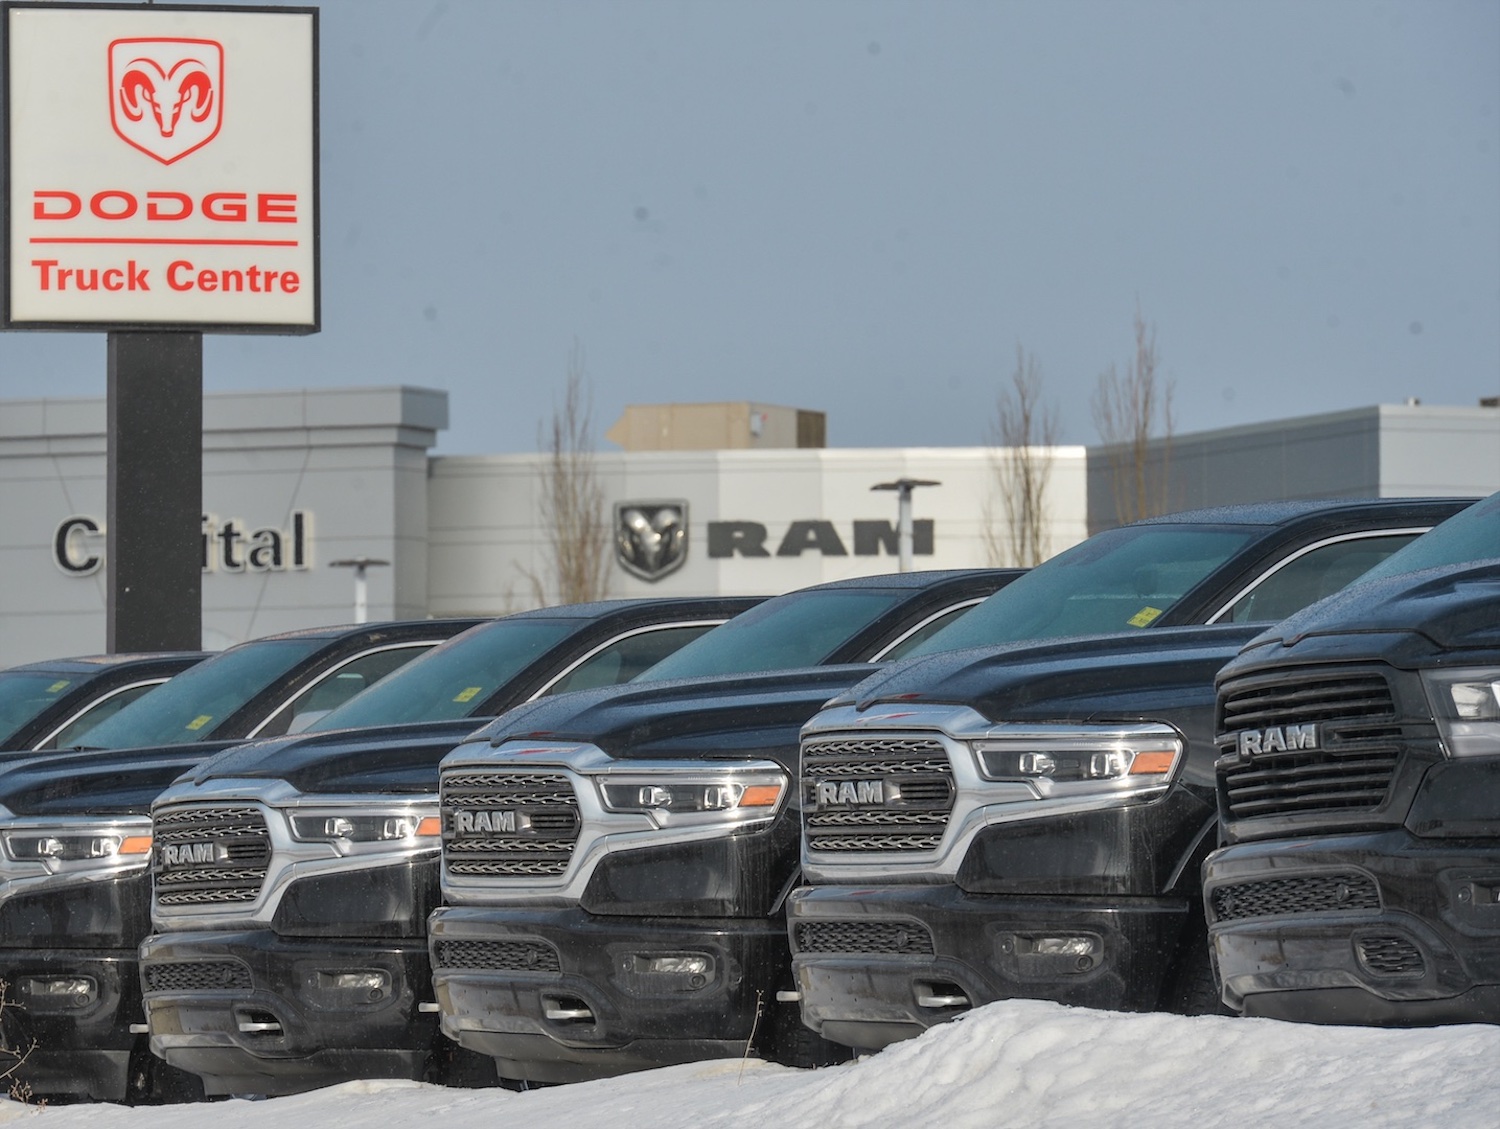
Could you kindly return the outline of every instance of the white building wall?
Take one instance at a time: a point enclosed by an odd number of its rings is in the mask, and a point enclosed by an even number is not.
[[[653,583],[632,576],[611,559],[608,566],[610,595],[740,593],[771,594],[830,580],[897,570],[895,554],[856,555],[854,520],[898,522],[895,492],[872,492],[871,486],[903,477],[938,480],[942,485],[914,490],[913,518],[933,521],[933,553],[913,558],[916,568],[981,567],[992,563],[983,533],[988,515],[1001,522],[992,449],[980,448],[914,449],[808,449],[640,452],[599,452],[594,461],[610,519],[616,503],[685,501],[688,514],[688,553],[679,570]],[[432,460],[429,522],[430,608],[434,614],[488,613],[535,605],[538,595],[532,578],[542,581],[541,600],[555,603],[558,594],[548,588],[548,543],[540,518],[545,455],[436,457]],[[1049,494],[1051,552],[1067,547],[1085,536],[1085,451],[1077,447],[1056,449]],[[766,556],[710,557],[707,531],[714,522],[754,523],[764,527]],[[843,554],[825,553],[808,543],[796,554],[782,547],[793,522],[828,522]],[[823,529],[822,549],[835,545]]]

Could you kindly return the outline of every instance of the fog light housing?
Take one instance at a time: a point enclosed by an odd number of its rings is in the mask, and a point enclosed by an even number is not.
[[[627,992],[649,995],[667,993],[698,992],[716,981],[716,961],[712,954],[699,952],[639,952],[623,954],[617,961],[617,976]]]
[[[1021,979],[1050,979],[1058,976],[1079,975],[1091,972],[1102,962],[1104,948],[1102,938],[1093,934],[1061,934],[1057,935],[1005,935],[997,939],[1001,963],[1012,967],[1016,976]]]
[[[98,984],[91,976],[26,976],[18,979],[16,988],[19,1001],[25,1006],[38,1010],[80,1009],[91,1005],[98,1000]]]
[[[391,978],[388,972],[378,969],[352,969],[333,971],[319,971],[316,976],[317,988],[323,992],[334,993],[342,997],[361,997],[371,1002],[377,1002],[390,994]]]

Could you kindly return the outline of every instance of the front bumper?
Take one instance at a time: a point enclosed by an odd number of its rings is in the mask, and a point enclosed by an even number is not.
[[[757,1016],[769,1010],[788,973],[785,930],[780,920],[625,918],[596,917],[580,909],[493,909],[444,907],[428,919],[434,987],[441,1010],[442,1032],[465,1048],[493,1057],[502,1078],[548,1083],[584,1080],[702,1059],[742,1056],[757,1030]]]
[[[132,1050],[139,1038],[129,1028],[142,1014],[134,949],[0,949],[0,980],[6,985],[4,1014],[0,1018],[4,1049],[0,1067],[9,1068],[18,1056],[24,1056],[10,1080],[28,1085],[34,1096],[67,1096],[117,1102],[127,1098]]]
[[[417,1006],[430,998],[430,974],[425,943],[418,941],[297,940],[260,930],[157,934],[140,946],[140,977],[152,1051],[170,1064],[202,1077],[208,1095],[240,1093],[290,1094],[356,1078],[422,1079],[436,1034],[436,1015]],[[365,982],[342,987],[349,978]]]
[[[1489,841],[1421,840],[1400,829],[1380,833],[1237,845],[1213,853],[1203,867],[1210,940],[1225,1003],[1245,1014],[1316,1023],[1402,1025],[1465,1022],[1500,1022],[1500,843]]]
[[[824,886],[797,889],[788,900],[788,930],[792,951],[792,967],[805,1024],[831,1041],[870,1051],[915,1035],[972,1007],[1007,998],[1036,998],[1074,1005],[1121,1010],[1147,1010],[1157,1006],[1166,974],[1177,963],[1189,903],[1171,898],[1036,898],[969,894],[952,885],[864,887]]]

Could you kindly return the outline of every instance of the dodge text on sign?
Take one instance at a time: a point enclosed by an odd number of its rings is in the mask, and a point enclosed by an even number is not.
[[[131,5],[69,8],[19,2],[5,6],[8,36],[9,224],[6,233],[5,324],[8,328],[140,327],[311,332],[318,328],[316,156],[316,12],[308,8],[204,9]]]

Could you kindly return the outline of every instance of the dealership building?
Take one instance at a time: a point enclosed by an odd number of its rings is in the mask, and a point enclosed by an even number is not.
[[[556,601],[547,500],[553,461],[547,454],[431,455],[449,414],[445,391],[396,386],[204,395],[203,411],[202,621],[205,647],[216,648],[276,631],[352,619],[355,570],[333,563],[364,560],[370,619],[500,613]],[[632,406],[607,435],[622,449],[599,450],[589,462],[608,531],[606,572],[609,596],[775,593],[828,580],[897,570],[901,546],[897,482],[927,483],[911,490],[910,550],[915,568],[962,568],[1007,562],[1007,451],[993,448],[826,448],[822,415],[769,404]],[[1500,488],[1500,407],[1381,406],[1172,437],[1146,453],[1151,488],[1171,509],[1286,498],[1488,494]],[[102,400],[0,400],[0,665],[105,649],[106,403]],[[1032,453],[1049,470],[1042,543],[1054,553],[1117,521],[1118,449],[1063,446]]]

